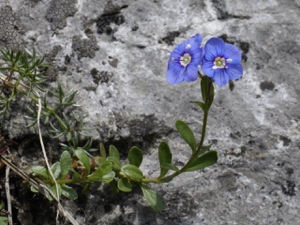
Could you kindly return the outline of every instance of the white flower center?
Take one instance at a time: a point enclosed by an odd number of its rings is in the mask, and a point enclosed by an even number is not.
[[[184,55],[180,57],[180,63],[181,65],[186,67],[191,61],[192,58],[190,54],[189,53],[185,53]]]
[[[212,68],[215,69],[219,69],[228,68],[228,66],[226,66],[226,63],[231,63],[232,61],[232,59],[228,58],[230,59],[226,59],[223,57],[218,56],[218,58],[217,56],[214,60],[214,64]]]

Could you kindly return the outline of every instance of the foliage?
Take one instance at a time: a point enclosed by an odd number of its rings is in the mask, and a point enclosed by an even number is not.
[[[0,225],[3,225],[6,224],[4,225],[8,224],[8,218],[5,216],[0,216]],[[4,208],[4,203],[1,199],[0,204],[0,213]]]
[[[206,56],[202,54],[204,50],[200,46],[202,38],[199,34],[179,45],[170,56],[169,66],[167,74],[168,81],[173,84],[185,81],[193,81],[200,77],[200,87],[203,101],[191,101],[203,111],[203,120],[201,137],[198,142],[194,133],[187,123],[181,120],[176,120],[175,127],[190,149],[190,157],[184,165],[180,168],[176,166],[172,159],[172,151],[167,141],[162,141],[158,147],[159,175],[153,178],[148,178],[140,168],[144,158],[142,150],[135,145],[128,151],[128,160],[121,160],[118,149],[111,144],[107,151],[101,142],[98,149],[92,148],[93,143],[92,139],[88,134],[89,129],[85,129],[82,118],[76,115],[77,106],[75,99],[77,91],[65,92],[61,84],[47,92],[43,89],[46,79],[43,72],[51,64],[44,62],[44,57],[38,58],[34,52],[20,51],[16,52],[4,48],[0,49],[2,56],[3,64],[0,68],[1,73],[0,100],[0,115],[3,120],[8,119],[12,104],[18,104],[18,96],[26,96],[32,103],[27,107],[28,111],[27,117],[30,122],[27,126],[35,126],[39,118],[47,131],[51,134],[53,139],[59,140],[61,148],[61,153],[59,161],[53,163],[49,171],[46,167],[40,165],[31,167],[31,175],[40,179],[55,193],[73,200],[77,199],[78,195],[74,185],[84,185],[84,191],[88,191],[90,186],[101,182],[109,184],[116,192],[130,192],[137,188],[141,189],[146,201],[154,210],[159,211],[163,210],[163,200],[149,185],[149,183],[159,184],[169,182],[179,175],[187,172],[201,170],[216,163],[218,159],[217,152],[211,149],[211,145],[204,145],[208,114],[214,99],[214,77],[210,78],[198,72],[198,66]],[[40,118],[38,116],[38,108],[39,92],[43,93]],[[32,192],[39,192],[35,188],[31,187]],[[209,48],[219,47],[210,45]],[[82,145],[83,139],[87,141]],[[177,57],[175,62],[172,57]]]

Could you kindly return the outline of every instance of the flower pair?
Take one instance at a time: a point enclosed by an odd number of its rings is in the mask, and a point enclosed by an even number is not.
[[[241,77],[243,73],[243,69],[241,63],[241,51],[234,45],[225,43],[221,38],[212,38],[208,40],[204,47],[201,47],[202,37],[199,33],[188,40],[176,46],[176,47],[171,53],[168,65],[168,69],[166,74],[167,80],[170,84],[178,84],[184,81],[191,82],[196,80],[198,76],[198,65],[201,65],[202,72],[209,77],[211,77],[219,86],[223,86],[227,84],[229,80],[235,80]]]

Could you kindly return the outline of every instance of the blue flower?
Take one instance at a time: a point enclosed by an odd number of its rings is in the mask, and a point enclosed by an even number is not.
[[[229,80],[235,80],[241,77],[243,73],[243,69],[241,63],[240,64],[241,58],[241,53],[239,49],[235,46],[231,44],[224,43],[223,39],[217,38],[210,38],[207,42],[203,49],[204,55],[202,59],[202,63],[201,68],[204,74],[213,79],[219,86],[223,86],[227,84]]]
[[[198,65],[200,64],[202,57],[202,52],[200,46],[202,41],[202,37],[199,33],[188,40],[176,46],[176,48],[171,53],[166,74],[167,81],[171,84],[178,84],[184,81],[191,82],[195,81],[198,76]]]

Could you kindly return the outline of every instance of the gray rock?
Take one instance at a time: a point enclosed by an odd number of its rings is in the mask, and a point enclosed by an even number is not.
[[[22,39],[21,37],[24,33],[24,27],[23,27],[20,19],[17,13],[13,12],[10,6],[6,5],[8,6],[1,7],[0,10],[0,25],[1,29],[0,34],[0,45],[4,46],[3,45],[15,50],[18,50],[24,48],[24,44]]]
[[[95,128],[91,132],[95,140],[116,144],[124,156],[133,144],[141,146],[146,154],[142,169],[149,177],[158,174],[157,147],[161,140],[168,140],[174,154],[174,160],[179,167],[188,159],[190,152],[176,131],[174,124],[176,119],[185,120],[196,133],[196,138],[200,137],[202,114],[189,100],[200,100],[199,83],[185,83],[173,86],[166,82],[165,75],[169,54],[163,48],[173,49],[178,44],[197,33],[201,33],[206,41],[211,37],[221,37],[228,42],[236,44],[243,53],[244,74],[242,78],[223,88],[216,87],[215,100],[210,112],[206,143],[213,143],[213,148],[219,151],[219,160],[217,164],[200,172],[194,172],[178,177],[170,183],[159,186],[151,185],[165,198],[166,208],[161,214],[151,211],[138,192],[116,196],[110,190],[94,188],[91,193],[80,198],[85,209],[71,202],[66,203],[81,224],[158,224],[245,225],[252,224],[297,225],[300,220],[299,174],[300,170],[300,119],[299,114],[300,78],[299,74],[300,50],[299,1],[287,0],[260,0],[253,2],[242,0],[208,0],[196,1],[162,0],[70,1],[12,1],[11,9],[4,7],[0,8],[0,43],[10,47],[22,37],[28,48],[34,47],[57,62],[49,73],[52,83],[59,82],[67,89],[79,89],[77,101],[80,105],[86,124]],[[11,138],[16,138],[28,133],[19,113],[17,118],[4,125]],[[22,36],[13,23],[24,26],[25,32]]]

